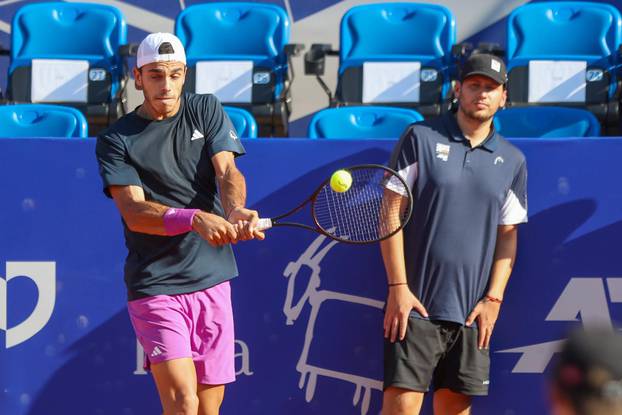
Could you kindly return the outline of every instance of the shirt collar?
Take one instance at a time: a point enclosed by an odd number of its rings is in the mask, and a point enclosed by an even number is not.
[[[468,146],[468,141],[461,130],[457,122],[456,116],[452,113],[448,113],[444,115],[445,120],[445,124],[447,127],[451,140],[458,142],[463,142]],[[493,152],[497,149],[498,145],[498,135],[494,127],[494,124],[492,124],[490,133],[484,141],[479,146],[491,152]]]

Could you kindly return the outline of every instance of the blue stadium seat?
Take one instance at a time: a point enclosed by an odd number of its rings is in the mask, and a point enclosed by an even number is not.
[[[622,41],[622,18],[620,13],[613,5],[591,2],[542,2],[526,4],[514,10],[507,19],[507,63],[509,75],[508,92],[508,106],[557,105],[587,109],[596,115],[604,128],[616,130],[619,122],[619,104],[620,82],[615,69],[620,62],[619,51]]]
[[[381,138],[398,139],[408,125],[423,120],[423,116],[415,110],[393,107],[371,106],[348,106],[350,107],[331,108],[320,111],[313,116],[308,128],[308,137],[314,139],[318,138],[337,139],[358,139],[365,138],[376,139]]]
[[[81,112],[74,108],[63,106],[43,104],[19,104],[0,106],[0,137],[8,138],[29,137],[79,137],[83,138],[88,136],[87,120]]]
[[[330,99],[330,106],[353,105],[392,105],[415,108],[425,116],[439,114],[450,91],[451,74],[454,69],[454,57],[452,53],[456,36],[455,19],[449,9],[438,5],[410,3],[379,3],[352,7],[342,18],[340,29],[340,51],[332,50],[331,45],[314,44],[305,57],[305,73],[315,75]],[[339,55],[338,83],[334,98],[320,77],[324,73],[325,55]],[[375,86],[374,82],[386,77],[383,85]],[[383,75],[393,71],[397,71],[389,76]],[[384,68],[390,64],[391,69]]]
[[[252,114],[249,112],[241,108],[226,106],[223,107],[232,122],[235,129],[237,133],[240,138],[257,138],[257,124]]]
[[[188,71],[185,88],[190,92],[213,93],[226,105],[241,107],[250,111],[258,122],[261,136],[286,136],[288,132],[288,122],[291,111],[290,85],[293,80],[291,57],[299,53],[303,45],[289,45],[290,21],[285,11],[276,5],[248,2],[215,2],[190,6],[180,13],[176,19],[175,32],[186,48]]]
[[[110,6],[96,4],[52,2],[25,5],[15,13],[12,23],[12,36],[9,72],[8,100],[14,102],[62,103],[80,109],[96,129],[103,128],[124,113],[125,87],[128,74],[126,62],[120,52],[126,45],[127,28],[124,18],[119,10]],[[55,82],[72,86],[63,92]],[[62,65],[70,65],[72,75],[67,77],[68,70]]]
[[[586,110],[574,108],[547,106],[533,106],[531,107],[516,107],[498,111],[494,118],[495,127],[500,134],[506,137],[535,138],[544,138],[549,139],[571,137],[595,137],[600,136],[600,125],[597,118],[590,112]]]

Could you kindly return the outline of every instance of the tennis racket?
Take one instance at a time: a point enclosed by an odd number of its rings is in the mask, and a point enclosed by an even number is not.
[[[314,231],[341,242],[355,244],[364,244],[377,242],[390,237],[403,228],[411,216],[413,204],[411,192],[406,182],[394,171],[382,165],[368,164],[353,166],[345,169],[352,177],[352,184],[346,191],[338,192],[330,187],[330,178],[326,180],[301,204],[288,212],[278,216],[260,219],[257,225],[258,231],[281,226],[296,227]],[[310,205],[311,225],[300,223],[283,221],[281,220],[303,209],[307,204]]]

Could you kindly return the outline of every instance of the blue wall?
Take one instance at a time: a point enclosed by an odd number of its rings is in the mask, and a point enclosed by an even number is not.
[[[0,413],[14,415],[159,414],[158,399],[150,376],[139,373],[136,345],[125,309],[122,270],[125,253],[120,220],[112,202],[103,196],[94,155],[94,140],[5,139],[0,141],[0,374]],[[238,381],[229,387],[222,414],[380,414],[382,353],[382,306],[386,293],[384,272],[377,246],[360,247],[335,244],[304,230],[272,229],[264,242],[239,243],[235,248],[241,276],[232,283],[236,325]],[[608,323],[622,318],[622,268],[619,251],[622,244],[622,195],[618,178],[622,176],[622,139],[592,139],[557,142],[516,141],[528,157],[530,221],[520,229],[518,260],[492,341],[491,397],[475,400],[476,413],[528,415],[546,414],[544,381],[557,345],[570,327]],[[324,178],[339,167],[366,162],[386,163],[393,141],[291,140],[246,140],[248,155],[238,160],[248,182],[249,204],[266,216],[277,214],[301,201]],[[43,289],[39,294],[27,267],[39,261],[47,262],[38,280]],[[32,310],[47,301],[55,303],[50,317],[29,318]],[[27,333],[25,341],[7,348],[8,334],[20,331]],[[36,320],[31,328],[18,326],[25,320]]]

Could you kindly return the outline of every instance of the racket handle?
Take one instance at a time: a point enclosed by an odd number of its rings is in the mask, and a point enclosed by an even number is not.
[[[273,225],[272,220],[269,218],[260,218],[258,222],[257,221],[256,229],[260,231],[262,231],[271,228]]]

